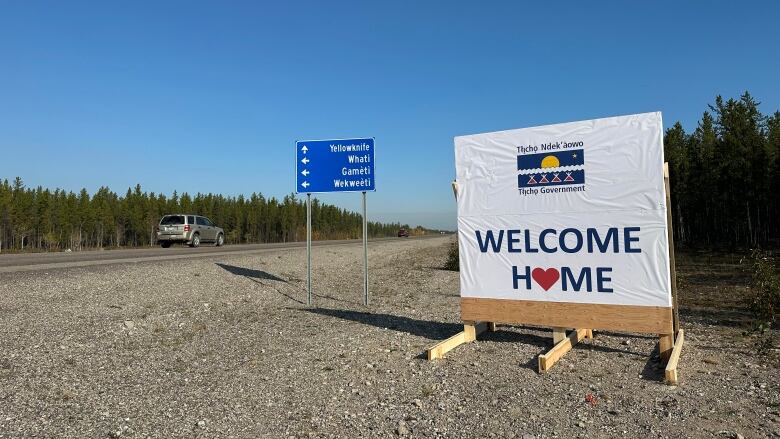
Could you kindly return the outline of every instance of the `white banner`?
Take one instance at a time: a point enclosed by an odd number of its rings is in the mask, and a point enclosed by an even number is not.
[[[460,254],[461,296],[523,300],[653,306],[671,306],[670,280],[663,168],[662,122],[660,112],[632,115],[466,136],[454,138],[458,189],[458,218]]]

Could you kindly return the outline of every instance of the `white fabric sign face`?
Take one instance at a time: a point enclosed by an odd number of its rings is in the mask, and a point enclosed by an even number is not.
[[[660,113],[640,114],[457,137],[455,151],[458,188],[458,235],[460,250],[460,280],[462,297],[670,307],[671,297],[663,165],[662,122]]]

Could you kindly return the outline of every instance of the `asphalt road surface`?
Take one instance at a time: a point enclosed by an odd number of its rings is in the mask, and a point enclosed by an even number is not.
[[[0,273],[8,273],[113,264],[131,263],[218,256],[260,253],[274,250],[306,247],[306,241],[298,242],[258,244],[226,245],[221,247],[207,246],[202,246],[198,248],[190,248],[186,246],[175,246],[167,249],[158,247],[135,249],[107,250],[103,251],[97,250],[70,252],[15,254],[8,254],[0,255]],[[313,241],[312,246],[338,246],[359,244],[363,240],[333,240],[329,241]],[[439,235],[428,235],[414,238],[380,238],[368,240],[370,242],[405,239],[426,239],[441,236]]]

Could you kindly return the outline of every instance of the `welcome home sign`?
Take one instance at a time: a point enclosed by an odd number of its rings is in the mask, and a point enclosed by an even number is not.
[[[464,136],[454,138],[458,187],[458,235],[460,250],[461,297],[477,298],[593,304],[672,307],[666,205],[663,171],[662,121],[660,113],[648,113]]]

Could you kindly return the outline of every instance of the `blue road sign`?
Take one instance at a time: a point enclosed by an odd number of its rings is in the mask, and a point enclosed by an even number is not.
[[[354,139],[296,141],[296,193],[353,192],[375,191],[374,156],[374,138],[360,138]]]

